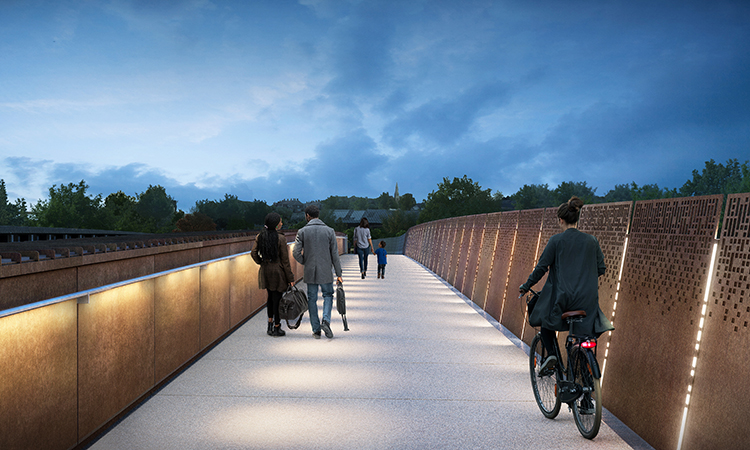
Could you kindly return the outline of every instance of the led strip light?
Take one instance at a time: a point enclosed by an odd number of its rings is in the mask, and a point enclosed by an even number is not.
[[[705,292],[697,336],[694,354],[692,361],[689,384],[687,388],[687,392],[681,425],[678,443],[677,450],[681,450],[685,431],[686,422],[693,384],[695,379],[695,371],[697,364],[699,354],[700,346],[706,315],[710,289],[712,282],[718,246],[718,242],[714,242],[710,266],[706,286]]]

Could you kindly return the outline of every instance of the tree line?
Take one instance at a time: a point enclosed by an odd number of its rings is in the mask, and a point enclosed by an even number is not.
[[[347,226],[333,216],[333,209],[387,209],[392,211],[372,237],[377,238],[400,235],[415,224],[451,217],[494,212],[511,209],[528,209],[557,206],[575,195],[589,203],[598,203],[750,192],[750,164],[733,158],[722,164],[710,159],[702,170],[693,170],[691,178],[678,188],[662,188],[656,184],[638,185],[634,183],[617,185],[601,197],[596,194],[597,189],[586,182],[566,181],[553,188],[546,184],[525,185],[512,195],[504,197],[502,193],[483,188],[465,175],[461,178],[444,178],[417,211],[417,200],[409,193],[394,197],[385,191],[378,198],[331,196],[321,202],[321,219],[338,231],[351,232]],[[199,200],[188,214],[176,208],[177,203],[161,185],[151,186],[144,192],[131,196],[119,191],[106,196],[89,194],[85,181],[51,186],[48,196],[29,207],[24,198],[9,203],[4,180],[0,179],[0,225],[33,226],[161,233],[176,231],[246,230],[260,228],[267,213],[274,211],[279,213],[290,228],[300,228],[305,222],[292,223],[292,210],[284,207],[275,208],[260,200],[245,201],[227,193],[222,200]]]

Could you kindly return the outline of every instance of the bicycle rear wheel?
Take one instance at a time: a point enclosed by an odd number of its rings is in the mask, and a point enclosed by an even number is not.
[[[580,433],[587,439],[593,439],[598,433],[600,426],[602,413],[600,384],[599,379],[594,378],[594,371],[584,349],[576,348],[572,356],[572,370],[574,382],[582,386],[584,394],[572,403],[572,408],[575,421]]]
[[[545,373],[540,373],[540,367],[548,355],[541,339],[541,335],[537,334],[532,341],[529,355],[530,357],[530,373],[533,392],[538,406],[544,416],[550,419],[556,418],[560,410],[561,402],[558,394],[557,377],[557,370],[552,370]]]

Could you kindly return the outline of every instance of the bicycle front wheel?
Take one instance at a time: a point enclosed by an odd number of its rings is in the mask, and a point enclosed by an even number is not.
[[[540,373],[540,367],[548,354],[542,342],[540,334],[537,334],[532,341],[529,355],[530,357],[530,374],[532,387],[536,402],[543,415],[550,419],[554,419],[560,411],[561,403],[558,393],[557,374],[557,370],[550,370],[545,373]]]
[[[593,439],[598,433],[600,427],[602,411],[601,398],[600,381],[593,376],[594,372],[585,350],[577,348],[572,355],[572,369],[574,382],[583,388],[584,394],[572,403],[572,408],[575,422],[581,434],[588,439]]]

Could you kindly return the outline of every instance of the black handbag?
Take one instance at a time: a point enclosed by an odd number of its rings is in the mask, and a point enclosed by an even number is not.
[[[286,320],[289,329],[295,329],[299,327],[305,312],[308,310],[308,303],[306,294],[295,286],[290,286],[284,293],[279,303],[279,313],[280,319]],[[297,322],[294,325],[290,324],[290,320]]]
[[[531,315],[534,309],[539,298],[539,293],[532,290],[529,290],[530,294],[526,297],[527,313],[528,313],[527,317],[528,319]]]
[[[343,288],[342,282],[337,282],[336,292],[336,296],[337,310],[339,314],[341,314],[344,327],[344,331],[349,331],[348,324],[346,316],[346,311],[345,294]]]

